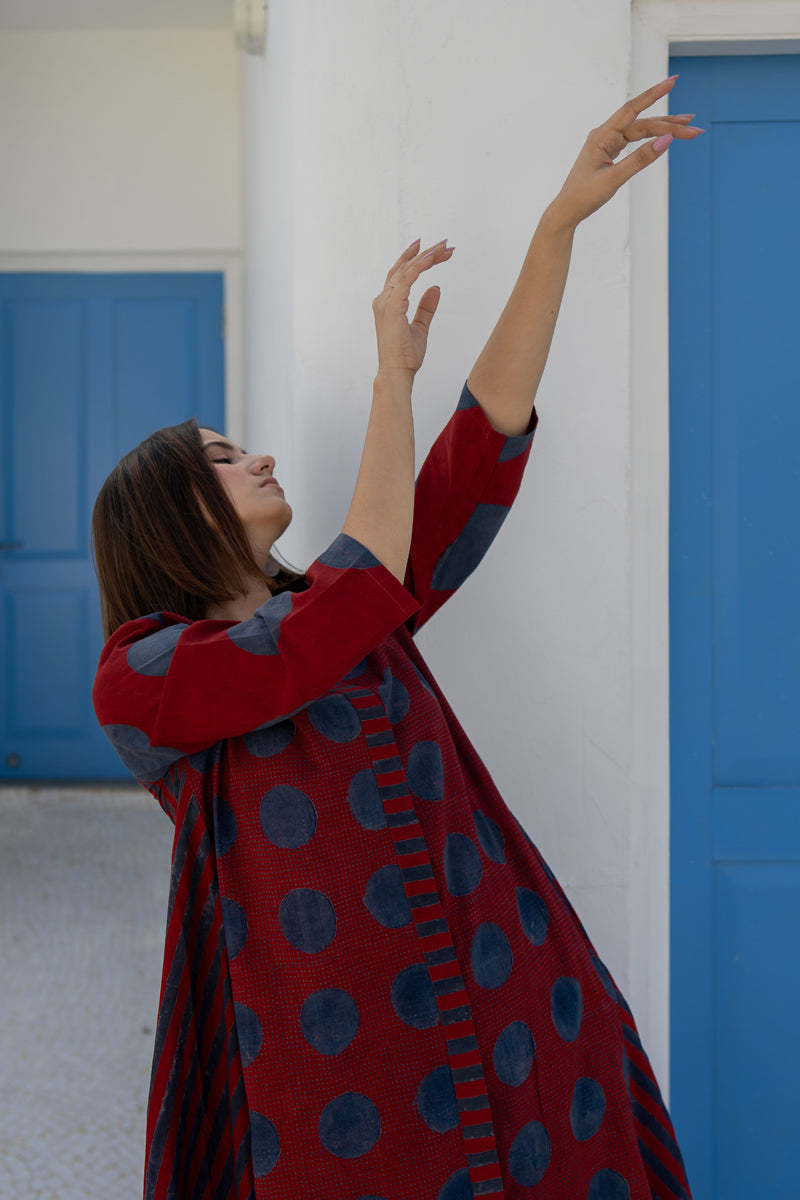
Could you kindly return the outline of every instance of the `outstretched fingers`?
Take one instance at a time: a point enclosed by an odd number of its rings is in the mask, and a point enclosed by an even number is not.
[[[675,75],[647,89],[636,97],[629,100],[606,121],[604,127],[614,131],[621,132],[633,123],[638,118],[639,114],[656,103],[671,91],[678,77]]]

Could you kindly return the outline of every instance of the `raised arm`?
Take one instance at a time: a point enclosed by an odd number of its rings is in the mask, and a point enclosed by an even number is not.
[[[413,379],[424,358],[429,327],[441,296],[438,287],[430,287],[420,299],[413,322],[407,319],[410,289],[424,270],[449,259],[454,251],[442,242],[421,253],[418,239],[405,251],[387,274],[384,289],[373,303],[378,345],[379,366],[374,386],[372,407],[359,471],[351,505],[342,531],[367,547],[399,581],[404,577],[411,538],[414,501],[414,440],[411,398]]]
[[[607,202],[627,180],[661,156],[675,137],[688,140],[703,131],[688,126],[693,114],[638,119],[642,112],[669,94],[678,76],[673,76],[628,102],[601,126],[591,132],[556,199],[548,206],[536,230],[510,298],[468,378],[468,385],[495,429],[509,435],[519,435],[527,430],[533,405],[550,347],[568,273],[574,232],[580,222]],[[646,138],[654,138],[619,162],[614,162],[627,144]]]

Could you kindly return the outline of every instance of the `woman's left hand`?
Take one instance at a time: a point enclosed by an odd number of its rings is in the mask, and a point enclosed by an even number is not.
[[[704,130],[688,126],[694,114],[640,118],[641,113],[668,94],[674,86],[677,75],[652,87],[624,105],[603,124],[590,133],[560,192],[549,208],[552,215],[557,215],[559,222],[569,226],[575,226],[606,203],[631,177],[658,159],[674,139],[693,139]],[[627,145],[645,138],[654,138],[618,162],[614,162]]]

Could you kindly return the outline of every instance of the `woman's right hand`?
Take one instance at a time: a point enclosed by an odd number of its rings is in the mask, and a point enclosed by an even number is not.
[[[408,320],[410,289],[424,271],[435,265],[449,260],[455,248],[446,246],[446,238],[425,252],[419,249],[420,239],[417,239],[400,257],[388,272],[383,291],[372,301],[378,345],[379,373],[405,373],[413,377],[423,362],[426,350],[428,330],[440,298],[440,289],[436,286],[429,288],[420,299],[413,321]]]

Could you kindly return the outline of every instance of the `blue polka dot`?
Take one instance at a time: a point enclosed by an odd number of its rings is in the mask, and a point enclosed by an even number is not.
[[[598,1082],[581,1076],[577,1081],[574,1089],[570,1113],[570,1122],[573,1134],[578,1141],[586,1141],[597,1133],[603,1120],[606,1104],[604,1090]]]
[[[493,1065],[499,1080],[509,1086],[518,1087],[527,1079],[533,1064],[535,1053],[534,1039],[528,1026],[520,1021],[515,1021],[507,1026],[498,1037],[493,1051]]]
[[[363,545],[348,535],[340,533],[331,544],[318,558],[318,562],[327,566],[339,569],[351,567],[358,569],[368,569],[379,565],[378,559]]]
[[[235,958],[244,946],[246,941],[248,930],[247,919],[244,909],[235,901],[227,897],[221,897],[221,907],[227,947],[227,951],[229,959]]]
[[[158,746],[151,746],[147,733],[133,726],[122,724],[117,725],[109,724],[102,727],[127,769],[140,781],[153,782],[160,780],[171,766],[183,756],[180,751],[168,747]]]
[[[290,720],[284,720],[261,729],[257,729],[245,735],[244,740],[247,752],[252,756],[266,759],[282,752],[293,740],[295,733],[295,724]]]
[[[373,1195],[367,1196],[362,1196],[357,1199],[359,1200],[383,1200],[385,1198]]]
[[[630,1200],[630,1189],[624,1177],[610,1169],[600,1169],[592,1178],[587,1195],[587,1200]]]
[[[274,1125],[266,1116],[251,1110],[250,1115],[251,1149],[253,1172],[257,1179],[262,1178],[270,1173],[276,1164],[280,1153],[280,1143],[277,1131]]]
[[[365,906],[377,922],[386,928],[395,929],[408,925],[413,919],[405,892],[400,868],[395,864],[390,864],[375,871],[367,884],[364,899]]]
[[[392,1006],[399,1019],[412,1028],[425,1029],[435,1026],[440,1018],[433,987],[426,967],[422,964],[414,964],[399,973],[392,983],[390,995]]]
[[[128,666],[135,672],[147,676],[165,676],[179,639],[184,630],[190,627],[186,624],[176,624],[161,629],[135,642],[129,647],[126,657]]]
[[[309,954],[317,953],[325,949],[333,938],[336,931],[336,916],[332,905],[327,896],[316,890],[300,888],[288,893],[281,902],[279,909],[279,922],[285,937],[295,948]]]
[[[214,816],[215,849],[218,856],[222,856],[230,850],[234,844],[238,833],[237,825],[233,811],[226,801],[219,796],[215,796],[213,800]]]
[[[611,976],[604,963],[594,954],[592,954],[592,962],[607,994],[611,1000],[617,1003],[619,999],[618,993]]]
[[[222,749],[223,743],[218,742],[213,745],[188,756],[188,762],[194,770],[202,774],[206,774],[214,768],[221,758]]]
[[[438,1194],[437,1200],[473,1200],[474,1193],[467,1168],[461,1168],[451,1175]]]
[[[443,858],[443,864],[447,886],[451,896],[464,896],[474,891],[481,879],[482,869],[479,852],[469,837],[457,833],[450,833],[447,838]]]
[[[471,949],[471,962],[473,974],[477,983],[484,988],[491,989],[502,986],[508,980],[513,964],[513,956],[510,944],[506,936],[498,926],[490,922],[484,922],[478,927],[472,940]]]
[[[281,628],[281,622],[291,609],[294,595],[287,591],[269,599],[258,609],[253,617],[238,624],[227,630],[227,637],[242,649],[252,654],[262,656],[277,655]]]
[[[435,1132],[444,1133],[456,1128],[459,1124],[460,1118],[451,1069],[447,1064],[434,1069],[424,1078],[417,1091],[415,1099],[415,1107],[426,1124]]]
[[[317,814],[315,806],[307,795],[299,789],[284,784],[271,789],[262,799],[260,809],[260,820],[262,829],[269,842],[281,848],[298,848],[307,844],[313,836],[317,825]]]
[[[368,663],[366,658],[364,658],[350,671],[343,677],[346,680],[350,680],[358,678],[361,675],[367,670]]]
[[[520,920],[524,933],[535,946],[540,946],[545,940],[548,928],[550,915],[546,904],[539,894],[527,888],[516,888],[517,903]]]
[[[354,775],[349,786],[347,796],[348,803],[355,819],[364,829],[377,830],[386,827],[387,821],[375,774],[371,768],[365,768]]]
[[[409,788],[415,796],[421,799],[433,801],[441,800],[444,788],[444,777],[441,750],[437,743],[432,741],[420,741],[414,745],[408,757],[406,775]]]
[[[544,1126],[536,1121],[531,1121],[522,1128],[513,1141],[509,1153],[508,1165],[509,1173],[516,1182],[522,1186],[528,1187],[539,1183],[544,1174],[550,1159],[551,1149],[550,1139]]]
[[[561,977],[554,983],[551,998],[551,1011],[553,1023],[560,1036],[566,1041],[572,1042],[577,1038],[582,1018],[582,998],[580,984],[574,978],[566,977]]]
[[[381,1125],[379,1113],[372,1101],[360,1093],[348,1092],[339,1096],[327,1105],[319,1118],[318,1131],[323,1146],[336,1157],[346,1159],[361,1157],[372,1149],[380,1137]]]
[[[261,1024],[257,1015],[252,1009],[238,1002],[234,1002],[235,1019],[243,1067],[249,1066],[256,1058],[261,1048],[263,1037]]]
[[[325,1055],[336,1056],[348,1047],[357,1033],[359,1025],[359,1013],[356,1003],[348,993],[340,989],[322,989],[310,995],[303,1004],[300,1018],[301,1030],[307,1042],[316,1050]]]
[[[387,667],[383,672],[382,683],[377,690],[380,698],[386,710],[389,721],[393,725],[399,723],[407,714],[410,703],[408,691],[402,683],[393,676]]]
[[[480,810],[476,810],[473,814],[473,818],[479,842],[486,856],[496,863],[501,864],[505,863],[504,842],[504,836],[496,822]]]
[[[358,715],[349,702],[343,696],[334,695],[321,698],[307,707],[308,716],[315,729],[330,741],[341,744],[350,742],[360,733],[361,725]]]
[[[507,505],[481,503],[476,505],[464,528],[456,539],[443,553],[437,563],[433,573],[431,585],[436,590],[456,590],[480,562],[497,533],[509,510]]]

